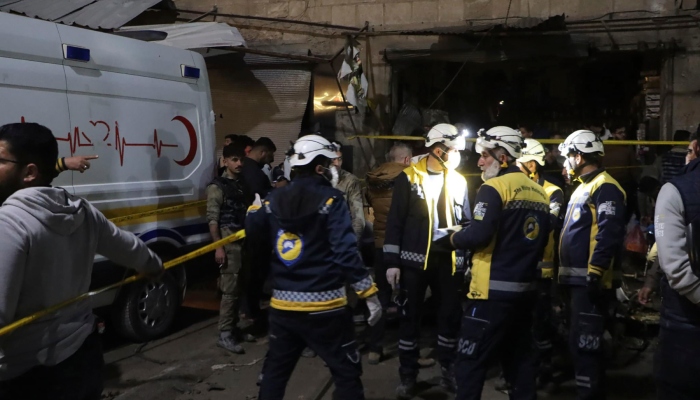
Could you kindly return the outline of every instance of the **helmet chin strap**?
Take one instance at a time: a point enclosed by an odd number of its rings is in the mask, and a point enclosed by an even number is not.
[[[498,161],[498,158],[493,151],[494,150],[488,149],[487,151],[491,157]],[[500,164],[500,166],[503,170],[504,169],[508,167],[508,165],[505,161]]]
[[[521,166],[527,171],[528,175],[533,181],[537,181],[536,171],[535,173],[534,173],[528,168],[526,164],[522,163]]]
[[[444,160],[433,151],[432,151],[428,154],[431,156],[435,158],[440,164],[443,168],[443,169],[447,169],[446,162],[445,160]]]

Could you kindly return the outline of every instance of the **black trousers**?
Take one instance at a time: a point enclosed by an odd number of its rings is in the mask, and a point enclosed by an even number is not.
[[[352,315],[348,308],[345,307],[322,312],[309,313],[271,309],[269,319],[269,334],[270,340],[267,358],[263,367],[263,377],[259,394],[259,400],[283,400],[287,383],[304,348],[308,347],[315,351],[330,369],[336,389],[335,400],[364,400],[364,393],[361,379],[362,371],[361,358],[354,335],[354,327]]]
[[[371,352],[383,353],[383,343],[387,320],[386,313],[391,303],[392,289],[387,280],[386,275],[387,267],[383,262],[383,249],[378,247],[375,251],[374,262],[375,280],[378,290],[377,295],[383,309],[383,313],[380,319],[375,326],[367,326],[367,344]]]
[[[7,381],[0,381],[0,399],[17,400],[23,399],[30,400],[99,400],[102,394],[103,384],[103,371],[104,363],[102,351],[101,339],[97,333],[93,333],[87,338],[76,352],[65,360],[54,366],[37,366],[18,377]]]
[[[569,347],[574,365],[578,400],[602,400],[606,399],[605,386],[605,356],[603,339],[608,301],[604,298],[596,299],[591,299],[586,287],[576,286],[571,286],[565,289],[568,296],[570,312]]]
[[[460,291],[463,278],[462,274],[452,274],[452,262],[450,253],[440,253],[436,252],[429,255],[428,268],[424,270],[412,268],[402,268],[400,281],[401,293],[399,300],[400,310],[399,358],[400,364],[399,372],[401,376],[415,378],[418,374],[420,367],[418,363],[421,314],[427,287],[430,286],[433,295],[438,301],[438,336],[436,352],[437,358],[443,367],[451,367],[454,363],[457,338],[461,313],[460,300]]]
[[[532,317],[536,299],[533,292],[513,301],[483,300],[469,300],[465,308],[457,351],[457,361],[455,367],[457,386],[456,400],[480,400],[488,369],[493,362],[500,360],[505,378],[512,386],[509,396],[511,400],[536,400],[536,375],[537,353],[533,346],[532,331]]]
[[[691,400],[700,398],[700,329],[694,330],[687,330],[670,329],[661,327],[659,337],[659,346],[655,355],[654,366],[654,375],[657,386],[657,400]]]
[[[537,282],[537,299],[534,312],[533,334],[536,347],[539,352],[539,361],[543,364],[551,364],[553,349],[553,338],[555,334],[552,321],[552,297],[551,292],[553,283],[552,279],[539,279]]]

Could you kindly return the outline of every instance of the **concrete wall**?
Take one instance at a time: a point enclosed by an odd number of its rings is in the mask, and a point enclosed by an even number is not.
[[[502,22],[506,15],[514,22],[520,17],[534,17],[543,18],[565,14],[570,21],[601,17],[611,13],[616,17],[650,16],[649,12],[659,15],[673,15],[697,8],[697,0],[413,0],[174,0],[178,9],[206,12],[216,5],[220,13],[226,13],[326,23],[360,28],[367,22],[371,31],[426,28],[484,22]],[[391,130],[391,67],[383,60],[383,51],[388,48],[427,48],[438,42],[439,36],[378,36],[369,38],[360,37],[364,67],[370,86],[369,97],[377,107],[358,124],[364,134],[384,133]],[[218,17],[216,21],[227,22],[239,28],[251,47],[284,52],[305,53],[309,50],[316,55],[332,55],[342,48],[345,40],[341,30],[312,27],[301,25]],[[663,104],[672,108],[662,116],[662,138],[670,138],[674,129],[695,129],[698,122],[695,111],[700,108],[700,78],[694,73],[700,66],[700,54],[693,49],[700,48],[697,29],[691,33],[689,51],[664,64],[670,71],[665,74],[668,86],[664,92]],[[651,32],[616,33],[617,43],[635,45],[640,39],[652,43],[667,39],[672,33]],[[338,118],[338,131],[350,131],[348,115],[340,114]],[[590,42],[608,46],[610,40],[606,33],[591,36]],[[354,165],[365,164],[358,145],[356,146]],[[379,157],[385,149],[378,142],[374,154]],[[194,18],[197,14],[181,14],[186,18]]]
[[[550,16],[565,14],[572,19],[581,19],[601,16],[608,13],[634,12],[642,10],[663,14],[673,14],[680,9],[693,9],[696,5],[696,0],[416,0],[412,1],[404,0],[270,0],[175,0],[176,6],[180,9],[207,11],[216,3],[220,12],[329,23],[347,26],[363,26],[366,20],[372,26],[378,29],[444,25],[450,25],[468,20],[498,18],[504,18],[507,14],[511,17],[531,17],[546,18]]]

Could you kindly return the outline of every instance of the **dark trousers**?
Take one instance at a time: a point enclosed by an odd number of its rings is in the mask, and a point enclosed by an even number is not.
[[[336,400],[364,400],[364,393],[361,379],[362,371],[361,358],[354,335],[354,327],[352,313],[346,307],[322,312],[309,313],[271,309],[269,315],[269,332],[270,342],[266,360],[262,371],[263,375],[259,396],[259,400],[283,400],[287,383],[304,348],[308,347],[315,351],[330,369],[336,389]]]
[[[541,364],[550,364],[552,359],[554,331],[552,321],[552,279],[540,279],[537,283],[537,298],[534,313],[533,334],[536,346],[539,352],[539,360]]]
[[[659,337],[659,346],[655,355],[654,366],[654,375],[657,386],[657,400],[691,400],[700,398],[700,330],[682,330],[670,329],[661,327]]]
[[[460,304],[460,288],[464,277],[460,274],[452,275],[452,262],[450,253],[430,253],[429,258],[429,264],[426,270],[411,268],[402,268],[400,281],[401,293],[399,300],[400,310],[399,358],[400,362],[399,372],[401,376],[416,378],[420,367],[418,363],[421,314],[427,287],[430,286],[433,295],[438,301],[438,336],[436,354],[438,360],[443,367],[450,367],[454,364],[455,351],[461,313]]]
[[[507,301],[489,300],[469,300],[465,308],[457,351],[457,362],[455,366],[455,372],[457,383],[457,391],[456,400],[480,400],[488,369],[493,362],[500,361],[502,366],[505,379],[511,384],[512,388],[509,395],[511,400],[527,400],[536,399],[536,371],[537,355],[533,345],[532,332],[532,316],[536,299],[534,292],[516,300]]]
[[[604,343],[605,317],[608,303],[605,298],[591,299],[587,287],[570,286],[566,289],[569,299],[570,316],[569,339],[569,347],[574,365],[578,400],[602,400],[606,399],[605,386],[605,362]]]
[[[375,280],[378,290],[377,294],[383,310],[383,314],[375,326],[368,326],[367,331],[367,343],[370,351],[383,354],[383,343],[387,320],[386,313],[391,303],[392,289],[387,280],[386,275],[387,268],[383,261],[383,248],[377,248],[375,254],[374,263]]]
[[[37,366],[18,377],[7,381],[0,381],[0,399],[27,400],[100,400],[103,387],[103,360],[101,340],[97,333],[92,333],[75,353],[62,362],[54,366]]]

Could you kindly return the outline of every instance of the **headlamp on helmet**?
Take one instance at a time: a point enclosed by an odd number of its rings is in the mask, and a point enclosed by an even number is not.
[[[436,124],[428,133],[425,137],[426,147],[430,147],[437,143],[441,143],[448,148],[463,151],[466,147],[466,142],[464,134],[467,130],[460,131],[452,124]]]
[[[321,136],[319,135],[313,134],[301,137],[295,142],[293,142],[286,155],[291,167],[302,166],[311,163],[313,159],[319,156],[323,156],[332,159],[338,158],[337,151],[339,151],[338,147]]]
[[[521,158],[523,148],[525,147],[525,143],[520,132],[511,128],[503,126],[497,126],[486,131],[482,129],[477,133],[476,152],[481,153],[485,150],[492,150],[498,147],[501,147],[507,151],[509,155],[515,159]]]
[[[559,145],[559,150],[564,156],[572,153],[587,154],[597,154],[604,157],[604,146],[602,141],[599,136],[589,130],[578,130],[569,135],[564,142]]]

